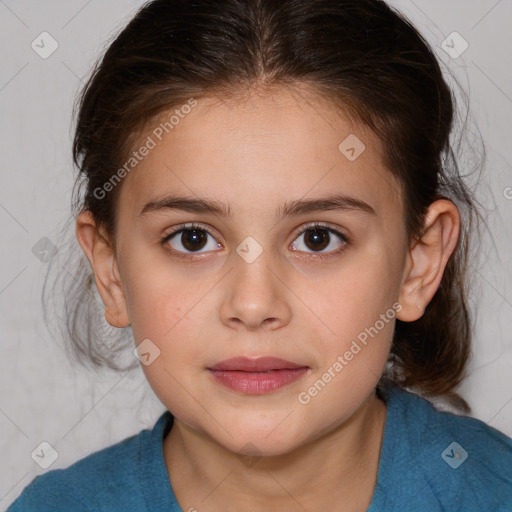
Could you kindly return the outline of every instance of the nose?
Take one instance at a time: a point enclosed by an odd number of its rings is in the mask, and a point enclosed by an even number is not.
[[[276,330],[288,324],[291,317],[291,309],[288,301],[291,293],[287,287],[285,265],[279,265],[275,257],[272,257],[270,250],[264,250],[255,261],[249,262],[235,252],[233,256],[233,263],[234,267],[228,275],[224,285],[224,292],[220,309],[220,318],[224,324],[236,330]]]

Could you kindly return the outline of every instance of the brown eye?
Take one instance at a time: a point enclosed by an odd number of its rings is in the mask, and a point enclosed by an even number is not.
[[[203,230],[191,229],[184,229],[181,233],[180,241],[187,250],[192,251],[196,251],[202,249],[205,245],[207,240],[207,236]]]
[[[308,253],[314,253],[318,252],[320,256],[329,253],[337,252],[348,244],[348,239],[341,233],[331,228],[321,225],[314,224],[305,227],[307,228],[301,232],[299,236],[292,244],[292,249],[295,251],[300,251]],[[330,250],[326,251],[324,250],[330,247]],[[303,241],[300,241],[301,237],[303,237]]]
[[[315,250],[322,250],[326,248],[330,240],[330,236],[327,230],[315,228],[316,229],[309,229],[304,232],[305,238],[305,243],[310,249]]]
[[[220,248],[221,246],[215,239],[211,233],[205,229],[198,226],[193,225],[175,231],[162,240],[163,244],[168,243],[175,252],[185,255],[193,253],[202,253]]]

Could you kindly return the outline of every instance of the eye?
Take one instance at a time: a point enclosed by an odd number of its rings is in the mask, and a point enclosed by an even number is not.
[[[332,249],[325,252],[338,253],[347,245],[349,241],[347,237],[335,229],[319,223],[311,223],[306,226],[306,228],[301,231],[298,238],[291,245],[293,251],[299,251],[308,252],[307,249],[311,249],[315,253],[319,253],[317,257],[325,257],[324,253],[320,252],[327,248]],[[297,242],[304,234],[304,242]],[[333,239],[332,235],[334,235],[338,240]]]
[[[329,256],[325,252],[335,254],[343,250],[349,241],[347,237],[335,229],[320,223],[312,223],[307,225],[302,230],[291,245],[292,250],[309,253],[313,258],[320,258]],[[201,254],[223,248],[221,244],[217,242],[213,234],[206,228],[197,224],[191,223],[181,225],[164,237],[161,241],[162,246],[166,244],[170,245],[174,254],[179,257],[189,258],[194,254]],[[304,242],[301,243],[297,242],[304,234]],[[333,239],[332,234],[339,240]],[[325,251],[326,248],[331,250]]]
[[[165,236],[161,242],[163,244],[168,243],[174,250],[178,256],[185,256],[187,254],[191,254],[200,252],[206,252],[210,250],[214,250],[222,247],[208,230],[199,225],[193,224],[186,224],[179,227],[171,233]]]

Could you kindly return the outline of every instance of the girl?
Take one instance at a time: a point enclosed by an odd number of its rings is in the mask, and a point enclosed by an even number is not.
[[[153,427],[70,465],[34,478],[8,512],[36,510],[169,511],[512,511],[512,440],[479,420],[438,410],[429,402],[444,398],[463,413],[470,409],[454,390],[464,375],[470,347],[470,330],[464,273],[470,222],[478,214],[470,192],[458,174],[449,143],[454,113],[451,94],[432,50],[408,21],[380,0],[156,0],[145,4],[110,46],[82,92],[73,149],[85,194],[77,204],[76,237],[90,264],[109,325],[132,329],[137,357],[152,388],[167,410]],[[88,338],[75,337],[77,355],[88,349],[98,364],[107,360]]]

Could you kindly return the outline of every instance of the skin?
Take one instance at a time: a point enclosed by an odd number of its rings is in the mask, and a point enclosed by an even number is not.
[[[89,211],[79,215],[76,226],[77,239],[88,258],[105,307],[106,320],[119,328],[131,324],[136,344],[148,338],[161,352],[149,366],[141,366],[154,392],[175,417],[174,426],[164,440],[163,451],[172,487],[183,510],[211,511],[326,510],[361,511],[369,507],[375,486],[387,407],[374,393],[389,353],[395,319],[391,320],[307,405],[298,402],[298,393],[308,390],[349,347],[352,341],[397,302],[402,306],[396,317],[406,322],[418,319],[438,288],[446,264],[457,243],[460,221],[456,206],[444,199],[429,206],[422,240],[407,244],[400,185],[383,165],[383,145],[375,135],[305,88],[292,90],[282,86],[224,99],[204,97],[123,181],[119,198],[116,251],[101,226],[97,227]],[[222,360],[240,355],[280,357],[310,367],[307,374],[297,381],[266,395],[248,395],[227,389],[212,379],[206,368]],[[138,216],[147,201],[170,193],[222,201],[230,205],[233,217],[165,210]],[[328,196],[336,191],[369,203],[376,214],[355,210],[328,210],[287,217],[276,216],[277,208],[290,201]],[[162,245],[161,239],[182,223],[196,222],[213,232],[200,254],[189,251],[180,242],[180,235]],[[349,237],[348,245],[332,234],[320,260],[314,246],[306,245],[305,225],[310,221],[325,223]],[[365,151],[354,161],[349,161],[337,147],[351,133],[365,143]],[[255,239],[264,252],[249,264],[235,250],[248,235]],[[173,256],[172,248],[190,258]]]

